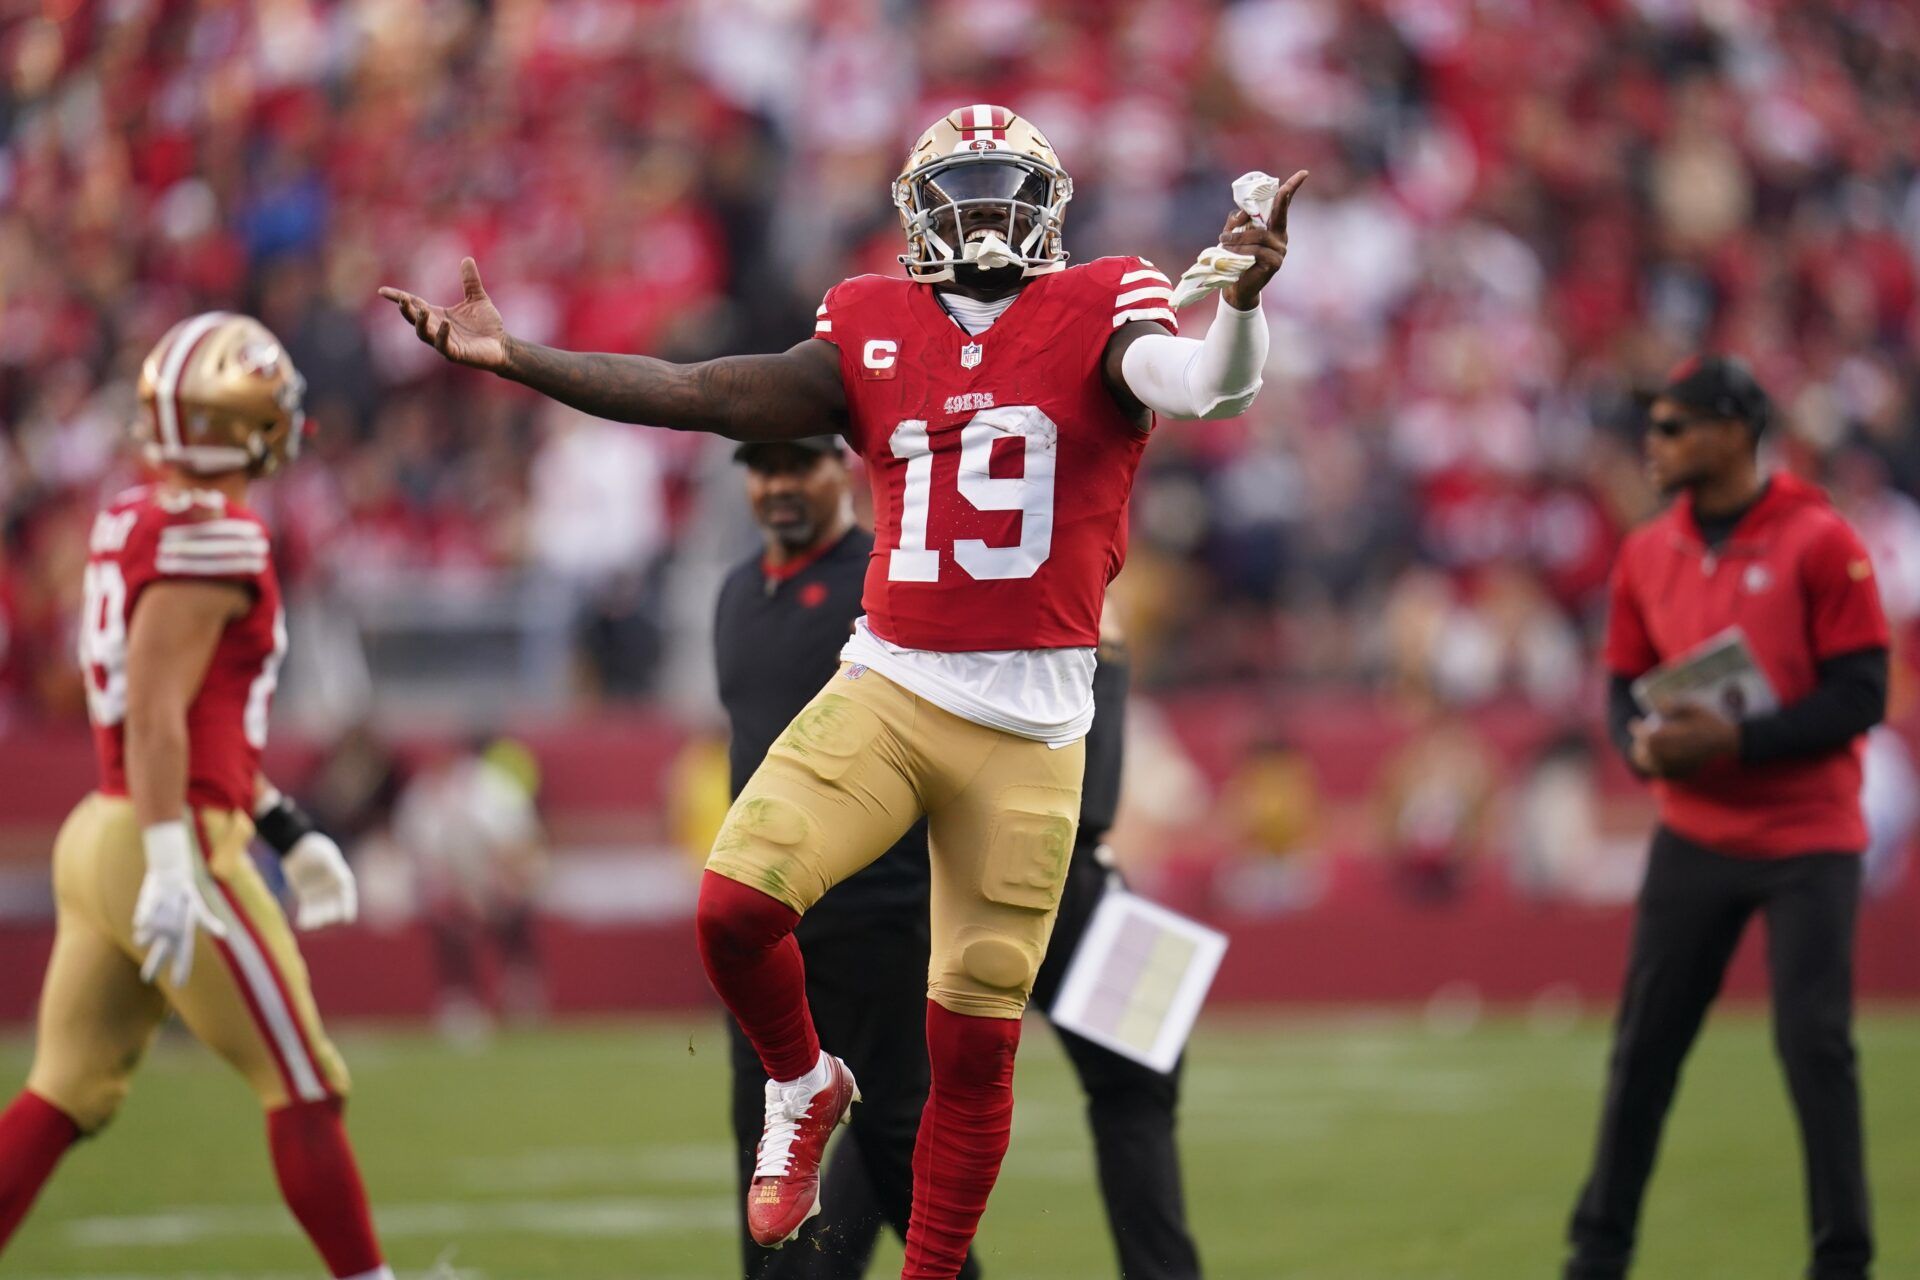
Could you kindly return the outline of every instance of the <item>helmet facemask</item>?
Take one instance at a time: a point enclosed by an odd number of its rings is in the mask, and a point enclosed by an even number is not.
[[[251,456],[248,466],[250,476],[261,478],[271,475],[298,457],[303,441],[310,428],[303,406],[306,384],[303,376],[289,368],[285,379],[275,393],[275,399],[284,416],[266,422],[249,438],[247,447]]]
[[[959,266],[991,274],[1017,267],[1022,279],[1061,269],[1067,256],[1061,245],[1061,225],[1073,185],[1063,170],[1021,153],[999,151],[940,156],[916,167],[895,182],[894,195],[912,251],[899,259],[917,281],[952,281]]]

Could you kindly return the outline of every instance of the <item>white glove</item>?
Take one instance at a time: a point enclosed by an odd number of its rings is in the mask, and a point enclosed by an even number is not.
[[[1239,253],[1216,245],[1203,251],[1194,264],[1184,272],[1174,288],[1172,304],[1175,309],[1184,308],[1212,292],[1236,281],[1256,260],[1253,255]],[[1255,171],[1243,175],[1233,183],[1233,194],[1236,205],[1250,216],[1253,225],[1264,229],[1266,216],[1279,192],[1280,180],[1263,172]]]
[[[226,926],[208,905],[195,878],[192,842],[183,820],[147,826],[142,833],[147,867],[134,909],[133,941],[144,954],[141,970],[142,981],[153,982],[164,967],[171,985],[179,989],[189,980],[194,957],[196,930],[203,929],[216,938],[226,936]]]
[[[336,842],[324,833],[315,831],[302,836],[281,860],[281,868],[294,893],[297,907],[296,924],[300,930],[312,930],[338,923],[350,923],[357,917],[357,887],[355,878]]]

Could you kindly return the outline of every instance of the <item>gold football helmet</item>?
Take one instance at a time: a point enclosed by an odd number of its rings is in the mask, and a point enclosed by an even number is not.
[[[194,473],[207,474],[244,469],[254,476],[266,476],[297,454],[305,421],[302,405],[305,383],[274,334],[253,317],[227,312],[207,312],[177,323],[163,336],[143,362],[138,387],[141,408],[133,430],[151,462],[174,464]]]
[[[988,270],[1019,264],[1023,278],[1060,270],[1068,258],[1060,238],[1065,206],[1072,197],[1072,183],[1042,132],[1004,107],[980,104],[954,110],[920,136],[892,189],[911,251],[899,258],[913,279],[928,283],[953,280],[957,263]]]

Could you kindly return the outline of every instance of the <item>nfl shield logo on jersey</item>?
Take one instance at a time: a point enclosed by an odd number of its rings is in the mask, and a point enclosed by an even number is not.
[[[962,347],[960,357],[960,363],[963,368],[970,369],[977,367],[983,358],[983,345],[977,342],[970,342]]]

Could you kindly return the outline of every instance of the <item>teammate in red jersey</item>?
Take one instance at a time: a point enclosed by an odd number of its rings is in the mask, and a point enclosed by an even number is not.
[[[444,308],[394,288],[380,291],[448,359],[493,371],[597,416],[760,442],[843,434],[867,462],[878,521],[860,620],[836,677],[794,721],[730,809],[704,876],[696,923],[707,972],[768,1070],[765,1126],[747,1212],[756,1240],[781,1243],[818,1209],[818,1163],[832,1129],[859,1095],[845,1064],[820,1052],[806,1004],[794,923],[832,885],[874,859],[924,813],[929,822],[933,880],[927,1033],[933,1083],[919,1133],[905,1278],[955,1276],[1007,1148],[1019,1019],[1046,945],[1073,843],[1103,591],[1124,562],[1127,496],[1156,412],[1179,418],[1233,416],[1257,394],[1268,342],[1258,294],[1284,260],[1287,210],[1305,172],[1282,184],[1264,219],[1236,211],[1220,240],[1254,262],[1229,284],[1205,341],[1177,338],[1169,279],[1141,258],[1108,258],[1069,268],[1061,232],[1072,183],[1039,130],[1004,108],[979,104],[950,113],[920,137],[892,191],[908,239],[907,278],[857,277],[828,291],[812,338],[780,354],[733,357],[684,366],[639,356],[569,353],[512,338],[467,259],[463,300]]]
[[[122,494],[95,518],[85,574],[80,656],[101,769],[101,787],[74,808],[53,849],[57,932],[42,991],[35,1057],[26,1088],[0,1116],[0,1247],[4,1246],[66,1148],[109,1122],[169,1008],[248,1080],[264,1106],[274,1167],[286,1201],[336,1277],[393,1280],[375,1240],[361,1180],[340,1119],[348,1078],[319,1021],[304,967],[284,916],[247,854],[254,827],[281,852],[303,929],[354,918],[355,883],[338,848],[257,773],[269,708],[287,637],[266,527],[243,503],[248,484],[298,451],[303,383],[274,336],[252,318],[215,311],[174,325],[144,362],[137,433],[160,474],[156,483]]]

